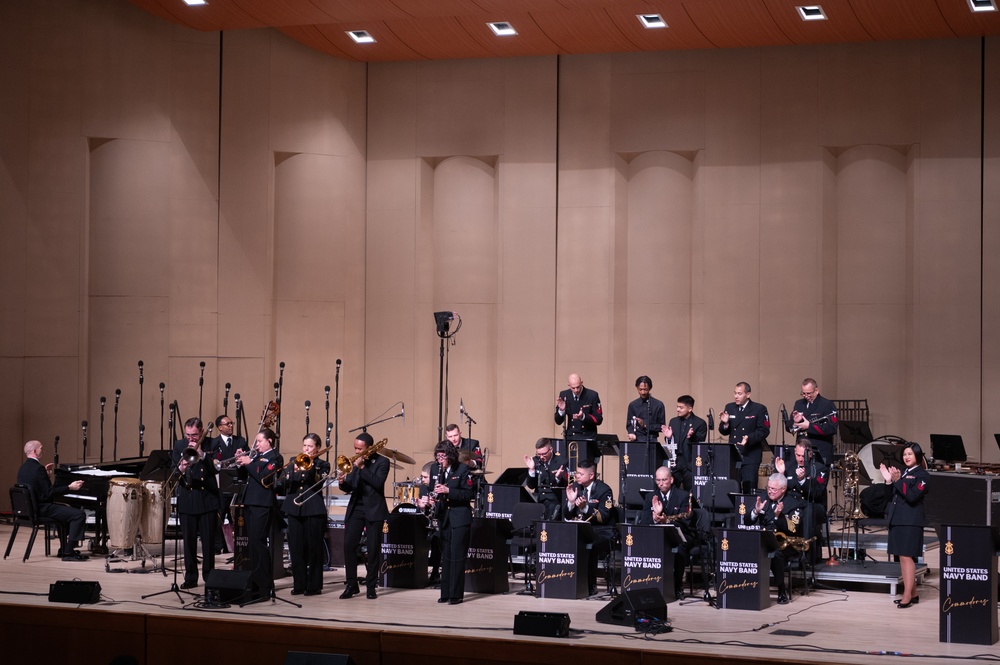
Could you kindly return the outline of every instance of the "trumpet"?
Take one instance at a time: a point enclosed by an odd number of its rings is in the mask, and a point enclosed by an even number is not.
[[[280,412],[280,404],[276,401],[269,401],[264,409],[258,429],[258,435],[265,427],[273,428]],[[249,453],[241,453],[229,458],[222,460],[214,460],[213,463],[217,471],[225,469],[232,469],[238,466],[237,459],[248,454],[252,461],[257,455],[256,440],[256,434],[254,443],[251,447]]]
[[[339,455],[336,460],[336,467],[339,472],[345,474],[350,473],[355,462],[359,459],[366,459],[386,446],[388,442],[388,437],[383,439],[363,450],[350,458],[343,455]]]
[[[789,536],[780,531],[775,531],[775,538],[778,550],[784,550],[787,546],[799,552],[804,552],[808,551],[812,542],[816,540],[815,536],[807,539],[802,537]]]

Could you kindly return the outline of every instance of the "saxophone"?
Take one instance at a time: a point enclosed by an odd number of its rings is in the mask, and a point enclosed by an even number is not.
[[[667,516],[664,516],[664,521],[658,524],[669,524],[678,521],[687,519],[691,517],[693,502],[691,494],[689,494],[689,499],[686,512],[676,514]]]

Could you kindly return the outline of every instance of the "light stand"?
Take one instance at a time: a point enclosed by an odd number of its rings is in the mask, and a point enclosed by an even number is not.
[[[434,313],[437,334],[440,339],[439,362],[439,400],[438,409],[439,413],[437,435],[437,441],[444,441],[444,429],[445,407],[447,396],[447,376],[445,368],[446,345],[445,340],[452,338],[458,333],[462,324],[461,317],[455,312],[443,311]],[[452,321],[457,319],[458,323],[453,330],[450,329]]]

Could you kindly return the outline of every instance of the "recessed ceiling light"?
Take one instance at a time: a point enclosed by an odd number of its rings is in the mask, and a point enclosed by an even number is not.
[[[808,5],[804,6],[797,6],[796,8],[802,20],[806,21],[821,20],[827,20],[827,16],[821,6],[817,5]]]
[[[496,36],[510,36],[518,34],[516,30],[509,22],[500,21],[498,22],[488,22],[487,24]]]
[[[982,12],[997,11],[997,8],[995,0],[968,0],[970,7],[973,12]]]
[[[668,27],[667,24],[660,14],[639,14],[637,17],[644,27],[648,29],[663,28]]]
[[[183,0],[186,5],[190,6],[194,6],[207,5],[206,0]]]
[[[370,43],[374,43],[376,41],[372,35],[365,30],[351,30],[346,32],[355,43],[363,44]]]

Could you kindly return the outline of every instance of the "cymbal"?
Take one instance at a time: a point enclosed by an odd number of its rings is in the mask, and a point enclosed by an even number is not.
[[[414,464],[415,460],[407,455],[398,450],[393,449],[384,448],[378,451],[378,454],[389,459],[408,464]]]
[[[471,476],[472,475],[486,475],[494,473],[492,471],[488,471],[477,469],[478,470],[473,470],[469,472]]]

